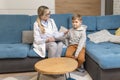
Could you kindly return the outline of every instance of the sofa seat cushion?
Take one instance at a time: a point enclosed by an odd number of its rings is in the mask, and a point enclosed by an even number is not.
[[[116,68],[120,68],[120,44],[116,44],[108,42],[104,42],[102,43],[96,44],[90,41],[87,41],[86,49],[87,53],[102,69],[109,69]]]
[[[9,58],[23,58],[27,57],[27,54],[29,50],[29,45],[25,44],[0,44],[0,59]]]
[[[29,57],[41,57],[37,53],[35,53],[35,51],[33,50],[33,46],[31,45],[31,47],[30,50],[28,54]],[[66,52],[66,47],[63,47],[63,50],[61,56],[65,56],[65,52]],[[46,54],[47,55],[47,54]],[[47,56],[46,57],[47,57]]]

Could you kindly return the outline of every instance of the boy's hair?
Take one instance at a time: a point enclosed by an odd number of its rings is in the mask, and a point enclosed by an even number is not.
[[[46,6],[40,6],[38,9],[37,14],[38,12],[38,17],[36,21],[37,21],[38,25],[39,26],[42,33],[44,34],[45,32],[44,26],[41,24],[40,17],[44,15],[46,9],[50,9]]]
[[[82,20],[82,18],[80,14],[75,14],[72,16],[72,20],[76,20],[77,19]]]

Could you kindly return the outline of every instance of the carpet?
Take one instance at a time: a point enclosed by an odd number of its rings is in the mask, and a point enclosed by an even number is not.
[[[28,72],[26,76],[26,74],[14,75],[16,76],[12,75],[5,77],[1,78],[0,76],[0,80],[37,80],[37,73],[32,74],[32,73],[29,74]],[[71,72],[71,77],[73,78],[69,78],[67,79],[70,80],[92,80],[88,73],[86,75],[82,76],[81,76],[80,72],[74,71],[75,72]],[[65,77],[63,76],[54,77],[49,75],[41,75],[40,78],[40,80],[65,80]],[[68,73],[67,76],[68,77]]]

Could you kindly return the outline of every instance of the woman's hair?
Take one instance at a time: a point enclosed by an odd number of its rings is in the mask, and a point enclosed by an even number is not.
[[[82,18],[80,14],[75,14],[72,16],[72,20],[76,20],[77,19],[82,20]]]
[[[44,27],[41,23],[41,19],[40,21],[41,16],[43,16],[45,12],[46,9],[50,9],[46,6],[40,6],[38,9],[37,14],[38,12],[38,16],[36,22],[37,20],[38,26],[39,26],[42,33],[45,33],[45,31]]]

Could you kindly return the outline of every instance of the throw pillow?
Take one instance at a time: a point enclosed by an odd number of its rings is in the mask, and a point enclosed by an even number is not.
[[[23,31],[22,34],[22,43],[29,43],[27,44],[33,43],[34,38],[33,37],[33,31],[31,30],[25,30],[27,31]]]
[[[61,26],[59,30],[59,32],[65,32],[69,30],[63,26]]]
[[[120,43],[120,36],[112,35],[111,34],[110,42],[115,43]]]
[[[88,38],[91,39],[89,40],[95,43],[106,42],[110,40],[111,34],[110,35],[109,31],[105,30],[103,30],[90,34],[88,34]]]
[[[118,28],[115,33],[116,36],[120,36],[120,28]]]

